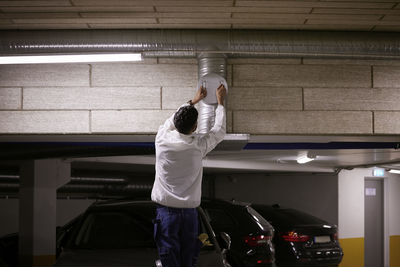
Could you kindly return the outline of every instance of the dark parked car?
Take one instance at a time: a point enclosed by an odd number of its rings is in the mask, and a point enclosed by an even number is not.
[[[0,267],[17,267],[18,265],[18,234],[14,233],[0,237]]]
[[[337,231],[337,227],[325,221],[303,212],[294,209],[282,208],[278,205],[257,205],[253,204],[252,207],[256,210],[266,219],[272,224],[276,231],[273,241],[275,245],[276,253],[276,263],[278,267],[317,266],[337,265],[341,262],[343,255],[342,249],[338,241]]]
[[[121,201],[108,201],[96,203],[89,207],[72,231],[66,235],[66,241],[59,258],[56,263],[55,267],[75,267],[84,266],[88,267],[93,266],[99,267],[104,266],[122,267],[123,266],[154,267],[158,257],[158,255],[153,238],[153,225],[152,220],[155,216],[155,204],[150,201],[134,201],[125,200]],[[202,209],[198,208],[201,233],[208,234],[208,242],[201,250],[199,258],[199,266],[208,267],[226,267],[230,266],[224,260],[224,251],[220,248],[213,231]],[[224,235],[227,249],[229,241],[226,235]]]
[[[234,201],[228,201],[212,199],[203,199],[201,205],[210,218],[211,225],[215,231],[228,233],[231,238],[231,245],[230,249],[227,253],[227,261],[234,267],[248,267],[252,266],[267,267],[275,266],[275,262],[274,247],[272,241],[274,230],[272,226],[247,203],[243,203]]]

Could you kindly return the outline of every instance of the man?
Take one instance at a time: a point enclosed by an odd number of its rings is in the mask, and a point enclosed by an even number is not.
[[[202,136],[192,135],[197,127],[197,121],[198,113],[194,105],[207,96],[207,90],[201,86],[197,91],[195,97],[183,106],[159,128],[156,138],[156,175],[151,196],[152,200],[157,203],[157,212],[154,227],[154,237],[163,267],[189,267],[196,266],[201,243],[198,239],[198,217],[196,208],[201,204],[201,189],[203,169],[202,164],[202,158],[213,149],[224,138],[226,131],[226,118],[224,104],[224,100],[226,93],[226,89],[222,84],[216,91],[218,105],[216,112],[215,124],[208,134]]]

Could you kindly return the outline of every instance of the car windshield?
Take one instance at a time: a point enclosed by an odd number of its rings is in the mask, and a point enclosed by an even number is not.
[[[142,247],[154,247],[153,236],[153,227],[151,222],[140,218],[128,212],[91,212],[83,221],[74,241],[74,246],[77,248],[94,249],[124,249]]]

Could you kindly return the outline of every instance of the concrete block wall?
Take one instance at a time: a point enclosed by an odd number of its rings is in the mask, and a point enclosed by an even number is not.
[[[197,81],[197,59],[151,58],[139,63],[8,65],[0,66],[0,134],[48,134],[155,133],[162,122],[180,105],[193,97]],[[317,59],[280,59],[240,58],[228,60],[228,83],[230,87],[228,103],[228,132],[258,134],[353,134],[364,135],[400,133],[400,61]]]
[[[230,108],[233,113],[233,132],[247,132],[255,134],[359,134],[363,135],[384,134],[398,134],[400,129],[400,104],[398,100],[400,95],[400,75],[399,70],[400,62],[371,60],[295,59],[234,59],[230,61],[233,67],[233,85],[229,100]]]

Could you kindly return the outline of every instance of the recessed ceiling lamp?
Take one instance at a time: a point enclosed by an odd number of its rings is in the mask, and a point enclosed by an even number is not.
[[[389,172],[395,174],[400,174],[400,170],[392,169],[390,169]]]
[[[307,151],[303,151],[301,152],[300,152],[298,156],[297,161],[300,164],[304,164],[311,161],[315,160],[316,156],[311,156]]]
[[[38,64],[61,63],[85,63],[108,62],[124,62],[141,61],[142,57],[140,53],[125,53],[123,54],[78,54],[56,55],[37,55],[15,56],[0,56],[0,64]]]

